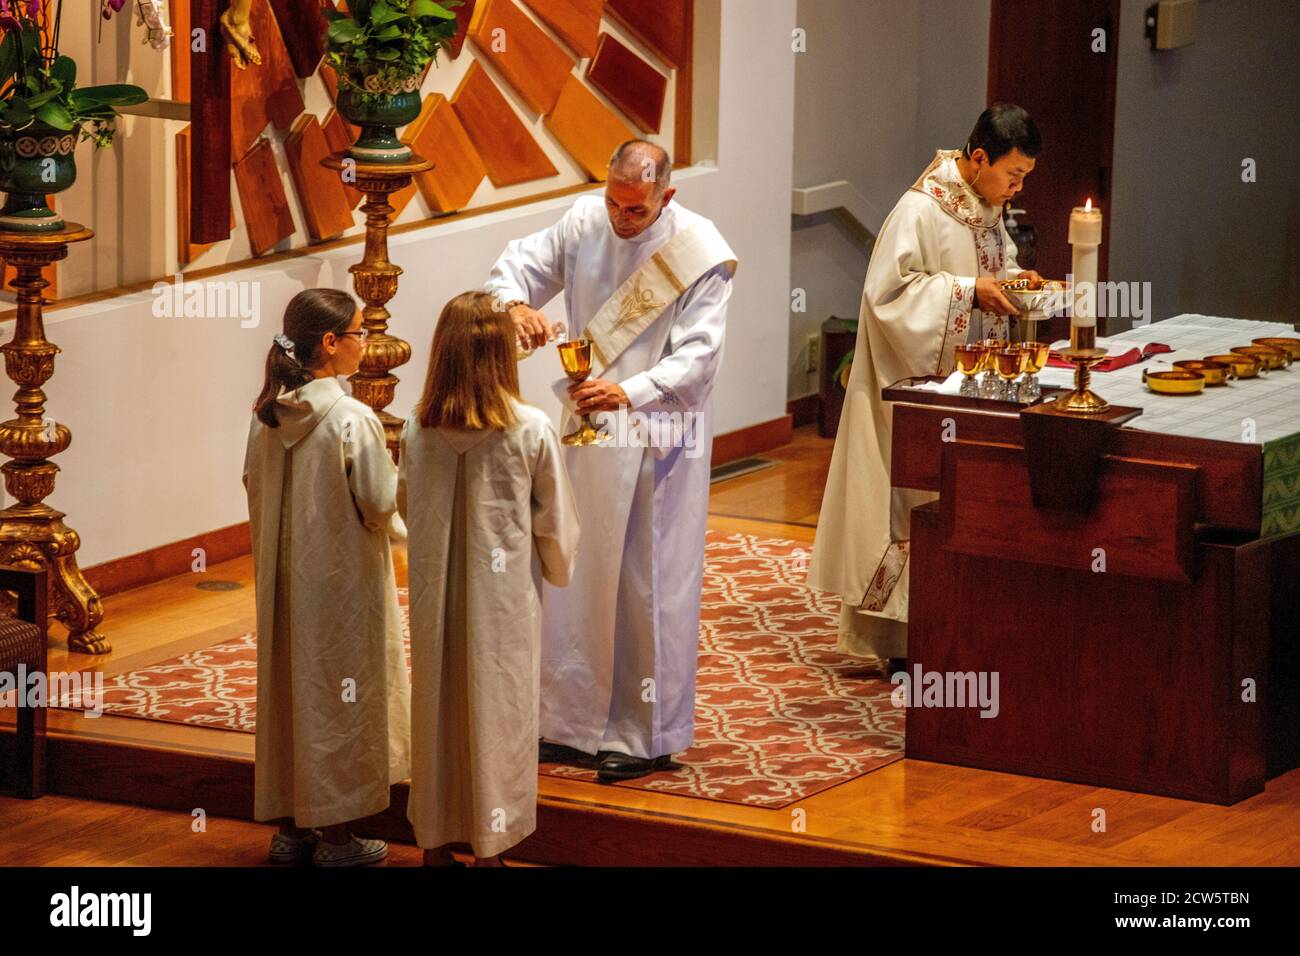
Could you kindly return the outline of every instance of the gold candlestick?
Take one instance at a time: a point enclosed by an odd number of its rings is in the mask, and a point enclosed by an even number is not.
[[[387,332],[389,313],[385,304],[395,295],[402,268],[389,261],[387,241],[389,218],[395,210],[387,200],[391,194],[409,186],[414,175],[433,168],[433,163],[418,156],[402,163],[372,164],[358,162],[344,152],[336,152],[321,161],[322,165],[346,175],[355,174],[355,182],[348,182],[367,196],[361,208],[366,217],[366,236],[362,261],[350,267],[356,293],[363,302],[363,321],[367,336],[360,368],[349,379],[355,397],[374,409],[384,428],[387,444],[396,461],[403,421],[385,410],[393,400],[399,380],[390,370],[408,362],[412,354],[409,343]]]
[[[1108,410],[1111,405],[1090,389],[1090,369],[1105,357],[1107,350],[1096,348],[1096,326],[1071,325],[1071,348],[1060,352],[1061,357],[1075,365],[1075,387],[1074,391],[1058,399],[1055,404],[1060,410],[1081,414],[1099,414]]]
[[[71,651],[95,654],[109,653],[112,646],[96,630],[103,617],[102,601],[78,568],[75,555],[80,543],[77,533],[63,524],[64,513],[51,508],[43,500],[53,492],[58,466],[48,459],[71,445],[70,429],[45,416],[43,384],[52,377],[58,347],[45,339],[42,290],[50,284],[42,275],[43,268],[66,257],[68,243],[90,240],[95,233],[79,224],[67,221],[60,231],[37,234],[0,231],[0,256],[16,269],[17,315],[13,338],[1,348],[7,375],[19,386],[14,396],[18,417],[0,424],[0,451],[11,460],[0,466],[7,491],[17,502],[0,512],[0,563],[47,570],[50,592],[50,614],[69,629],[68,646]]]

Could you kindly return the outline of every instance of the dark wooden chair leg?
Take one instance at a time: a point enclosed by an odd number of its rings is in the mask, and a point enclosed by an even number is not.
[[[27,700],[16,708],[16,731],[13,763],[15,795],[22,798],[34,799],[43,795],[46,789],[46,740],[48,701],[42,706],[26,706]],[[34,625],[39,631],[39,639],[30,651],[21,655],[28,674],[38,671],[48,676],[46,634],[48,623],[48,579],[46,570],[0,566],[0,590],[12,590],[17,596],[17,617]],[[17,694],[26,694],[27,688],[19,688]],[[11,664],[17,669],[18,662],[6,661]]]
[[[15,761],[15,795],[25,799],[34,799],[44,795],[46,776],[45,768],[47,707],[22,706],[17,711]]]

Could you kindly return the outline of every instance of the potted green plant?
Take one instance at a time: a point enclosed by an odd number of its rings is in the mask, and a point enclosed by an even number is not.
[[[420,84],[422,76],[441,48],[448,48],[458,29],[452,8],[461,5],[459,0],[349,0],[348,14],[341,13],[328,1],[323,7],[329,21],[325,58],[338,77],[338,114],[362,130],[347,154],[358,161],[373,163],[401,163],[409,161],[413,152],[398,139],[396,129],[414,120],[421,110]]]
[[[0,0],[0,138],[0,187],[8,196],[0,215],[0,229],[25,232],[48,232],[62,230],[64,222],[47,204],[47,196],[69,188],[76,179],[74,151],[79,139],[92,139],[99,148],[111,144],[117,107],[144,102],[148,95],[138,86],[121,84],[81,87],[76,86],[76,62],[57,52],[62,0]]]

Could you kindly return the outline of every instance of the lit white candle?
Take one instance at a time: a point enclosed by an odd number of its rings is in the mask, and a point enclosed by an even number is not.
[[[1102,216],[1100,210],[1093,208],[1089,197],[1085,207],[1075,207],[1070,215],[1068,239],[1072,247],[1073,304],[1071,325],[1079,327],[1096,328],[1096,285],[1098,277],[1098,250],[1102,240]]]

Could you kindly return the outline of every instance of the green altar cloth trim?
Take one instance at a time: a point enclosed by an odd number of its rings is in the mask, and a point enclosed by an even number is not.
[[[1265,443],[1263,455],[1263,482],[1261,536],[1266,538],[1300,531],[1300,433]]]

